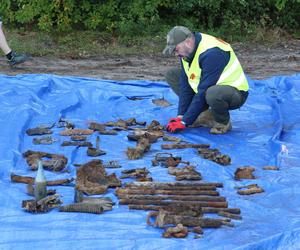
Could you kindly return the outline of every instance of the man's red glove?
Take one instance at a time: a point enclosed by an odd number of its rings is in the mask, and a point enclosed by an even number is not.
[[[168,125],[167,123],[166,130],[169,132],[176,133],[181,131],[186,128],[185,124],[182,122],[181,118],[177,118],[179,117],[175,118],[172,118],[170,119]]]

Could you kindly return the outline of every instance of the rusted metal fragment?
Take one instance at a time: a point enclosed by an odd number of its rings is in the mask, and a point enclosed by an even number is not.
[[[98,160],[93,160],[89,162],[80,166],[77,170],[76,189],[83,192],[88,195],[98,194],[102,194],[106,192],[108,187],[116,187],[121,186],[121,181],[117,178],[115,174],[107,175],[106,174],[105,169],[102,164],[102,161]]]
[[[135,159],[139,159],[143,157],[144,153],[149,151],[151,146],[151,145],[148,139],[144,138],[141,138],[137,143],[137,144],[136,148],[128,147],[126,152],[128,159],[132,159],[131,160]]]
[[[219,219],[200,217],[187,216],[177,215],[171,214],[166,211],[162,209],[157,212],[150,212],[148,216],[148,221],[152,220],[151,219],[151,218],[155,218],[154,226],[160,227],[161,228],[165,226],[170,224],[172,225],[176,225],[180,223],[185,226],[193,227],[197,227],[198,226],[202,228],[217,228],[223,226],[221,225],[231,226],[232,228],[233,224],[227,219]]]
[[[139,130],[134,130],[134,132],[130,134],[127,135],[128,140],[135,141],[137,141],[143,138],[144,138],[148,139],[150,143],[155,143],[161,136],[154,133],[157,131],[151,132]]]
[[[118,134],[116,130],[102,130],[104,131],[99,131],[99,134],[104,135],[117,135]]]
[[[182,141],[182,139],[178,137],[165,135],[163,137],[164,142],[165,141],[170,141],[177,142],[178,143]]]
[[[193,232],[197,234],[203,234],[203,229],[202,228],[198,226],[199,227],[193,227],[192,232]]]
[[[91,142],[85,141],[63,141],[64,142],[60,145],[62,146],[69,146],[84,147],[91,147],[93,146]]]
[[[174,201],[178,200],[181,201],[217,201],[224,202],[226,201],[225,197],[217,196],[194,195],[161,195],[157,196],[151,195],[142,195],[126,194],[122,194],[117,196],[120,198],[136,200],[156,200],[161,201],[165,200]],[[182,204],[179,206],[182,207]]]
[[[11,173],[11,181],[13,182],[29,184],[33,184],[35,178],[27,176],[24,176],[16,175],[13,173]],[[69,178],[71,179],[64,179],[49,181],[46,182],[47,186],[65,185],[69,184],[69,183],[73,182],[74,178]]]
[[[108,163],[103,164],[105,168],[121,168],[122,167],[119,163],[118,161],[114,160],[110,161],[106,162]]]
[[[245,179],[255,179],[255,175],[254,177],[253,173],[255,170],[255,168],[251,167],[239,167],[235,172],[235,178],[236,180]]]
[[[71,136],[71,140],[74,141],[86,141],[87,137],[88,136],[80,135],[73,135],[75,136]]]
[[[264,189],[260,187],[256,184],[250,184],[250,185],[239,187],[237,188],[239,189],[241,189],[237,191],[238,194],[243,195],[249,195],[253,194],[260,193],[264,192]]]
[[[122,198],[119,200],[119,204],[127,204],[146,205],[156,205],[165,206],[170,205],[175,202],[173,201],[163,200],[139,199],[140,200],[134,199],[126,199]],[[228,207],[228,203],[227,202],[211,201],[182,201],[176,200],[176,203],[179,204],[197,205],[203,207],[211,207],[222,208],[226,208]]]
[[[29,166],[31,170],[37,170],[38,167],[37,164],[40,160],[45,170],[46,169],[52,171],[58,172],[64,170],[65,167],[68,161],[68,160],[64,155],[48,153],[46,152],[27,150],[23,155],[26,159],[27,163]]]
[[[146,129],[148,131],[161,131],[162,136],[162,138],[164,134],[163,129],[164,131],[164,126],[161,125],[158,121],[154,120],[153,120]]]
[[[57,127],[60,128],[64,127],[65,128],[70,129],[74,129],[75,127],[75,125],[71,122],[64,118],[60,118],[58,122],[57,123]]]
[[[279,167],[275,166],[265,166],[264,165],[263,170],[279,170]]]
[[[89,129],[96,131],[102,131],[106,130],[106,126],[103,124],[95,122],[91,122],[89,125]]]
[[[230,156],[223,154],[217,149],[204,148],[200,148],[199,147],[198,152],[204,159],[207,159],[217,163],[224,166],[229,165],[231,164],[231,160]]]
[[[152,161],[152,166],[158,166],[160,164],[161,166],[168,167],[175,167],[179,164],[182,163],[189,164],[189,162],[185,162],[181,160],[181,157],[173,157],[173,155],[169,153],[157,153]]]
[[[100,138],[98,135],[96,138],[96,146],[94,149],[91,145],[87,150],[87,155],[93,157],[102,156],[100,155],[105,155],[106,153],[106,152],[100,149]]]
[[[201,174],[197,171],[196,170],[194,166],[186,166],[182,168],[176,167],[168,167],[168,173],[172,175],[175,175],[177,181],[184,180],[201,180],[202,178]]]
[[[138,168],[126,170],[123,170],[122,173],[123,174],[120,178],[122,179],[127,178],[135,178],[137,182],[138,181],[143,181],[141,182],[148,181],[152,181],[152,177],[149,175],[149,171],[144,167],[145,168]]]
[[[218,215],[229,218],[237,220],[241,220],[242,218],[242,216],[236,214],[228,213],[230,212],[220,211],[219,210]]]
[[[102,205],[101,204],[83,203],[76,203],[67,205],[63,206],[60,206],[59,209],[60,212],[72,212],[89,213],[99,214],[103,213],[104,210]]]
[[[100,205],[103,207],[103,211],[108,211],[112,210],[112,205],[113,207],[114,203],[109,197],[84,197],[83,192],[75,189],[75,193],[74,200],[75,203],[81,203],[96,204]]]
[[[38,201],[34,200],[23,200],[22,203],[22,208],[26,209],[25,210],[25,211],[33,213],[44,213],[49,211],[54,208],[59,206],[62,202],[58,194],[53,194],[55,195],[48,196]]]
[[[103,124],[106,126],[117,127],[121,127],[127,129],[125,130],[129,129],[126,127],[131,126],[135,126],[137,125],[141,126],[145,126],[146,124],[146,122],[140,122],[136,121],[136,119],[134,118],[130,118],[126,120],[120,119],[116,122],[107,122]]]
[[[220,211],[229,212],[227,213],[236,214],[240,214],[241,212],[239,208],[217,208],[205,207],[201,207],[202,213],[217,213]],[[151,210],[158,211],[158,210],[166,207],[166,206],[148,205],[142,205],[130,204],[128,205],[129,209],[142,210]]]
[[[65,136],[83,135],[90,135],[95,131],[88,129],[66,129],[68,130],[64,130],[60,132],[60,135]]]
[[[118,195],[122,193],[126,194],[138,194],[157,195],[203,195],[218,196],[220,192],[212,190],[208,190],[207,191],[208,187],[206,187],[202,190],[194,190],[190,189],[180,190],[175,190],[155,189],[156,188],[150,189],[145,188],[137,189],[129,189],[131,190],[125,189],[118,189],[116,190],[116,194]],[[215,187],[211,187],[211,189],[215,189]]]
[[[183,238],[187,237],[188,233],[188,231],[187,227],[185,227],[180,223],[173,227],[168,227],[165,231],[162,236],[165,238]]]
[[[40,144],[45,145],[49,145],[54,143],[58,141],[58,139],[54,138],[53,138],[50,136],[46,136],[38,138],[33,138],[33,144],[40,145]]]
[[[30,136],[39,135],[51,134],[54,132],[51,129],[43,127],[38,127],[34,128],[28,129],[26,131],[26,134]]]
[[[168,149],[166,150],[173,149],[178,149],[195,148],[207,148],[211,146],[208,144],[200,144],[184,143],[175,143],[173,144],[161,144],[161,148],[164,149]]]
[[[223,187],[223,183],[217,182],[191,182],[193,183],[187,182],[142,182],[144,183],[138,182],[133,182],[131,183],[127,183],[126,182],[125,187],[129,188],[140,188],[144,187],[160,189],[180,189],[180,190],[184,189],[188,189],[192,190],[201,189],[207,187],[212,187],[217,188],[215,187],[221,188]]]
[[[162,98],[157,98],[159,99],[152,99],[152,103],[158,106],[165,107],[171,106],[170,101],[169,103],[166,99]]]

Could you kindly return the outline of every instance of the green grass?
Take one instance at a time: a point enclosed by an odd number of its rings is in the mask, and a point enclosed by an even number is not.
[[[167,35],[162,32],[153,36],[120,37],[118,38],[111,35],[111,34],[92,31],[75,31],[67,33],[60,33],[56,32],[50,33],[19,30],[12,30],[4,29],[10,47],[15,50],[20,52],[24,52],[33,56],[53,56],[61,58],[82,58],[95,57],[107,55],[115,56],[120,55],[124,56],[129,55],[143,55],[160,54],[165,45]],[[258,28],[246,34],[232,34],[219,31],[211,32],[207,30],[202,32],[216,35],[231,43],[238,42],[264,43],[267,44],[279,42],[278,37],[283,41],[284,39],[299,38],[300,31],[294,31],[291,35],[279,29],[267,30]]]

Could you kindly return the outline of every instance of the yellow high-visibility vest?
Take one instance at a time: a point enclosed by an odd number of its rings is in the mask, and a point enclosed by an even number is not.
[[[199,59],[200,55],[209,49],[217,47],[224,51],[230,52],[230,59],[219,78],[216,84],[219,85],[227,85],[235,87],[239,90],[248,91],[249,87],[248,83],[242,68],[233,50],[229,44],[215,37],[205,34],[201,33],[202,39],[199,44],[193,60],[189,67],[189,63],[182,58],[182,62],[186,75],[187,75],[189,84],[196,94],[198,91],[198,86],[200,82],[201,76],[201,69],[199,65]]]

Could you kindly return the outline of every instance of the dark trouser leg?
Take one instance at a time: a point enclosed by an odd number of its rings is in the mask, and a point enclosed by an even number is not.
[[[179,86],[179,81],[181,70],[179,67],[174,67],[167,71],[165,77],[166,82],[167,82],[175,93],[179,96],[180,89]]]
[[[218,123],[227,124],[229,124],[228,123],[230,119],[229,110],[233,110],[241,107],[245,102],[247,98],[247,93],[243,93],[235,88],[230,86],[224,85],[215,85],[207,89],[206,94],[206,101],[207,103],[210,107],[213,115],[215,119]]]

